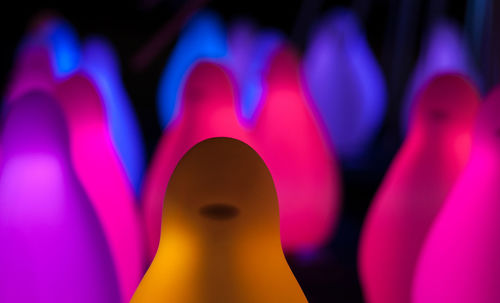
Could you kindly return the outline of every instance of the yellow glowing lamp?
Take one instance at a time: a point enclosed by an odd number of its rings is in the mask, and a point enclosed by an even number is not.
[[[156,256],[130,302],[169,302],[174,303],[197,302],[308,302],[289,267],[282,251],[280,239],[278,200],[271,174],[259,155],[245,143],[231,138],[212,138],[197,144],[180,160],[168,184],[164,204],[160,243]]]

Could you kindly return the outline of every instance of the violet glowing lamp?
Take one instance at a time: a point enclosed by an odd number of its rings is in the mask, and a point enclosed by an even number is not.
[[[359,252],[359,272],[366,302],[373,303],[392,303],[411,302],[411,287],[417,260],[428,232],[469,157],[473,124],[480,98],[476,88],[466,79],[459,74],[449,73],[434,77],[424,85],[418,94],[409,133],[389,169],[372,203],[362,229]]]
[[[133,190],[128,181],[127,177],[112,143],[101,99],[93,84],[85,74],[78,72],[56,86],[55,95],[63,108],[70,132],[71,157],[77,174],[95,209],[104,230],[111,252],[118,276],[123,302],[129,301],[142,276],[145,263],[141,220],[135,203]]]
[[[360,23],[354,13],[345,9],[332,11],[317,25],[309,43],[303,62],[306,81],[313,99],[325,124],[336,151],[345,164],[352,166],[359,162],[381,127],[386,109],[386,85],[382,71],[361,28]]]
[[[0,254],[0,302],[16,302],[20,303],[43,302],[63,303],[70,302],[85,303],[89,302],[104,303],[121,303],[117,279],[111,255],[100,223],[92,206],[78,180],[71,163],[68,138],[64,117],[56,101],[43,92],[31,92],[17,99],[7,109],[1,137],[2,155],[0,162],[0,242],[2,248]]]
[[[264,160],[274,179],[280,204],[281,238],[284,250],[288,252],[312,252],[326,243],[330,238],[336,225],[341,204],[340,191],[340,178],[335,157],[311,102],[304,93],[299,58],[292,48],[283,44],[271,57],[265,77],[265,89],[262,102],[262,110],[256,118],[253,134],[256,144],[254,148]]]
[[[480,303],[500,302],[500,291],[498,287],[500,279],[500,205],[500,134],[500,89],[498,85],[480,106],[473,135],[471,155],[466,167],[453,188],[429,233],[418,262],[413,287],[413,302],[420,303],[454,302],[459,303],[473,302]]]
[[[145,155],[143,139],[141,133],[132,105],[121,79],[119,62],[118,57],[110,43],[106,39],[98,37],[93,37],[86,40],[83,46],[82,53],[82,69],[87,72],[94,82],[101,94],[104,107],[106,114],[112,140],[127,174],[128,178],[132,184],[136,193],[139,194],[143,175],[145,168]]]
[[[229,53],[227,61],[227,65],[231,71],[235,78],[239,94],[238,94],[240,118],[241,122],[249,127],[253,127],[255,123],[255,117],[258,116],[261,106],[262,96],[265,90],[265,71],[270,58],[283,42],[282,34],[276,31],[268,30],[258,30],[253,24],[248,21],[238,21],[229,28],[228,37]]]
[[[157,105],[160,123],[163,129],[179,116],[182,89],[185,82],[185,77],[196,61],[203,59],[222,60],[227,54],[227,40],[224,26],[217,14],[209,11],[203,11],[198,13],[193,17],[182,31],[178,40],[170,56],[159,81],[157,97]]]
[[[277,196],[272,177],[261,157],[247,144],[231,138],[211,138],[195,145],[181,158],[169,179],[164,201],[161,237],[156,256],[132,299],[131,303],[199,302],[308,302],[286,261],[280,243],[280,221]],[[192,73],[198,73],[203,66],[197,65]]]
[[[148,169],[144,183],[141,203],[148,239],[148,251],[150,259],[154,256],[157,250],[160,238],[162,210],[164,199],[165,189],[176,164],[187,151],[201,141],[213,137],[223,136],[236,138],[248,143],[250,139],[246,131],[239,123],[235,107],[235,92],[232,80],[227,72],[219,64],[200,61],[194,66],[188,76],[183,90],[181,107],[178,118],[165,131],[157,147]]]
[[[442,20],[433,25],[421,48],[419,57],[408,85],[406,95],[403,101],[401,114],[403,134],[406,134],[410,120],[410,116],[414,105],[415,97],[422,85],[435,75],[447,72],[456,72],[467,76],[475,81],[477,86],[479,80],[471,60],[464,37],[459,27],[450,21]]]

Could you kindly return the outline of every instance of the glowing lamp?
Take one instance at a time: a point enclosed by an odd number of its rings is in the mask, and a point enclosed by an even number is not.
[[[253,126],[262,104],[258,103],[263,100],[261,99],[265,89],[265,70],[270,58],[274,52],[281,44],[283,40],[282,35],[278,32],[269,30],[263,31],[259,31],[249,22],[240,21],[232,26],[228,34],[229,54],[227,64],[235,77],[239,93],[239,104],[238,108],[241,114],[241,121],[249,126]]]
[[[188,151],[178,163],[171,177],[165,194],[160,245],[153,262],[130,302],[136,303],[145,302],[307,302],[285,259],[280,243],[278,200],[271,175],[264,162],[254,150],[240,141],[228,138],[215,138],[201,142]]]
[[[69,126],[70,136],[71,157],[77,174],[94,207],[102,225],[109,244],[118,276],[122,297],[127,303],[130,299],[142,276],[144,263],[143,238],[140,220],[134,199],[134,194],[111,141],[107,123],[100,96],[95,89],[92,82],[82,73],[77,73],[56,86],[56,95],[64,111],[67,122]]]
[[[418,93],[411,126],[408,135],[390,167],[380,187],[370,208],[362,230],[359,254],[359,271],[366,301],[374,303],[382,302],[389,303],[411,302],[411,287],[417,260],[428,232],[469,157],[472,127],[479,103],[479,96],[474,86],[463,77],[457,74],[444,74],[433,78]]]
[[[145,154],[143,140],[135,114],[128,96],[120,77],[120,69],[117,55],[108,41],[103,38],[94,37],[87,40],[84,45],[82,51],[82,67],[94,81],[101,95],[109,126],[111,137],[128,177],[137,193],[139,192],[143,174],[145,167]]]
[[[185,76],[192,65],[199,59],[220,59],[227,55],[227,44],[225,31],[222,22],[215,13],[205,11],[199,13],[193,17],[181,33],[162,74],[159,83],[157,99],[158,112],[161,125],[164,129],[172,120],[176,118],[179,112],[180,96],[184,84]]]
[[[161,225],[161,216],[165,189],[176,164],[185,153],[196,144],[205,139],[222,136],[240,139],[245,142],[249,142],[248,134],[240,125],[236,114],[234,97],[235,93],[233,83],[225,70],[215,63],[201,62],[194,66],[187,78],[184,88],[179,116],[165,131],[157,147],[145,178],[141,204],[143,208],[144,221],[147,229],[149,254],[151,258],[155,255],[160,237]]]
[[[500,261],[498,257],[500,253],[500,204],[500,190],[498,183],[500,175],[500,90],[498,86],[480,106],[475,127],[470,158],[464,170],[447,199],[429,234],[421,253],[415,275],[413,293],[413,302],[419,303],[450,302],[462,303],[469,302],[485,303],[490,302],[500,302],[500,291],[497,286],[500,278]]]
[[[327,128],[328,133],[339,156],[348,164],[358,163],[363,154],[379,130],[384,118],[386,106],[386,90],[384,76],[366,39],[356,16],[350,10],[335,10],[328,15],[318,24],[309,44],[303,62],[306,81],[312,97]]]
[[[19,98],[9,106],[3,126],[1,142],[2,150],[2,157],[0,161],[0,240],[2,248],[0,254],[0,302],[53,302],[57,303],[70,302],[120,302],[120,295],[111,256],[99,221],[72,168],[70,160],[67,131],[63,115],[54,99],[42,92],[33,92]]]
[[[256,124],[253,133],[256,144],[255,148],[267,164],[274,179],[280,204],[281,238],[285,251],[309,251],[317,249],[328,241],[336,225],[340,204],[340,190],[338,170],[333,152],[323,132],[313,107],[303,90],[303,81],[301,76],[299,58],[290,47],[282,45],[271,57],[265,77],[266,89],[263,96],[261,113],[256,118]]]
[[[460,29],[456,24],[442,20],[432,27],[430,32],[422,46],[419,57],[408,86],[402,109],[402,127],[405,134],[410,123],[411,112],[414,104],[416,94],[425,83],[434,76],[441,73],[452,72],[460,73],[478,81],[477,76],[470,58],[465,41]]]

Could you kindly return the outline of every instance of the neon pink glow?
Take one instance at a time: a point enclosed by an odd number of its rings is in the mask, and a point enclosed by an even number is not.
[[[134,194],[112,144],[100,97],[93,84],[83,73],[77,73],[56,86],[56,96],[59,100],[64,110],[70,131],[71,155],[77,174],[91,200],[105,231],[118,274],[123,301],[128,302],[132,296],[143,274],[143,238],[138,211],[135,207]]]
[[[247,131],[240,126],[235,109],[235,93],[232,82],[226,71],[216,64],[203,62],[195,65],[187,79],[183,93],[180,114],[177,119],[173,121],[172,126],[166,129],[160,141],[150,165],[144,183],[142,198],[144,220],[147,229],[149,248],[149,257],[152,259],[156,253],[160,236],[161,220],[164,195],[170,176],[181,157],[192,147],[199,142],[212,137],[230,137],[238,139],[252,146],[252,142]]]
[[[480,303],[500,302],[500,291],[499,287],[500,271],[500,186],[500,87],[497,87],[481,105],[476,123],[470,159],[467,165],[446,201],[442,211],[437,218],[424,245],[416,270],[413,292],[413,302],[420,303],[448,302],[461,303],[471,302]]]
[[[50,55],[47,49],[40,46],[24,48],[16,60],[12,73],[11,80],[8,86],[6,97],[7,102],[18,98],[24,94],[31,91],[36,90],[52,93],[54,84],[54,79],[51,66]]]
[[[299,58],[290,46],[283,46],[272,56],[265,80],[267,86],[263,94],[262,110],[257,118],[255,130],[256,148],[270,170],[275,183],[280,204],[280,217],[283,248],[287,251],[313,250],[324,244],[328,240],[334,229],[340,207],[340,188],[338,170],[333,153],[319,124],[311,103],[303,91],[303,78],[301,74]]]
[[[463,168],[469,156],[473,123],[479,102],[478,92],[470,82],[458,74],[443,74],[430,80],[417,95],[417,103],[408,135],[385,177],[368,213],[362,232],[359,254],[359,270],[366,301],[372,303],[393,303],[410,302],[411,288],[416,262],[430,227]]]
[[[2,249],[0,251],[0,302],[17,302],[21,303],[42,302],[64,303],[71,302],[119,303],[120,297],[116,276],[108,246],[101,226],[89,200],[78,181],[70,161],[67,131],[63,115],[56,101],[43,92],[34,92],[23,95],[9,106],[3,125],[1,144],[4,149],[0,163],[0,241]]]
[[[338,181],[332,156],[300,91],[298,60],[289,50],[277,54],[270,69],[271,73],[268,78],[269,90],[264,99],[267,104],[264,108],[255,130],[248,130],[242,127],[237,116],[234,84],[224,69],[214,63],[203,62],[196,65],[188,76],[183,94],[181,114],[165,132],[158,146],[145,180],[142,203],[149,241],[149,255],[153,258],[158,245],[164,194],[170,176],[180,158],[195,144],[208,138],[224,136],[238,139],[252,146],[264,159],[275,179],[280,205],[280,214],[282,242],[286,250],[313,249],[324,243],[330,234],[335,221],[339,202]]]

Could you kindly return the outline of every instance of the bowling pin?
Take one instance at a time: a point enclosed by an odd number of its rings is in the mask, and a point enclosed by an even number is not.
[[[359,272],[366,301],[370,303],[395,303],[410,302],[412,281],[414,276],[416,263],[424,241],[433,222],[462,170],[469,156],[472,127],[479,101],[479,96],[474,86],[463,75],[450,73],[434,77],[423,87],[417,96],[416,105],[408,135],[390,167],[370,207],[362,229],[359,253]]]
[[[70,132],[70,144],[72,161],[78,176],[94,207],[104,229],[105,234],[111,249],[113,259],[118,275],[123,302],[128,302],[137,286],[143,273],[144,259],[143,237],[139,214],[135,204],[134,194],[121,163],[112,143],[101,99],[93,84],[84,73],[76,73],[64,81],[58,84],[55,90],[56,95],[64,111]]]
[[[328,241],[335,228],[340,208],[340,190],[338,170],[332,148],[324,134],[322,126],[312,105],[302,86],[303,80],[298,57],[291,47],[283,44],[271,57],[265,77],[266,90],[263,96],[261,113],[257,116],[253,133],[256,143],[255,148],[265,161],[274,179],[280,205],[281,237],[285,252],[310,252],[319,248]]]
[[[480,106],[473,137],[471,155],[466,167],[453,188],[429,233],[418,262],[414,283],[413,302],[418,303],[452,302],[459,303],[471,302],[480,303],[500,302],[500,291],[498,287],[500,279],[500,206],[500,189],[498,185],[500,173],[500,90],[497,86]]]
[[[86,40],[83,46],[82,53],[82,69],[88,73],[92,78],[102,96],[107,119],[113,143],[127,174],[128,178],[133,186],[136,193],[139,193],[140,188],[145,167],[145,156],[144,145],[138,122],[136,118],[132,105],[120,77],[120,67],[117,55],[108,41],[100,37],[93,37]]]
[[[185,82],[185,77],[195,62],[201,59],[205,59],[219,60],[225,57],[227,53],[227,38],[223,24],[217,14],[209,11],[202,11],[193,17],[180,34],[180,36],[168,60],[159,82],[157,97],[157,105],[160,123],[162,128],[165,128],[171,121],[176,119],[179,113],[182,88]]]
[[[252,148],[240,141],[229,138],[212,138],[197,144],[184,155],[177,165],[168,183],[164,201],[161,238],[156,256],[132,299],[132,303],[153,302],[308,302],[288,265],[280,245],[278,200],[271,175],[261,158]]]
[[[222,136],[237,138],[245,142],[250,142],[246,130],[241,127],[236,114],[235,90],[233,82],[226,70],[218,64],[206,62],[200,62],[193,67],[187,78],[182,97],[181,109],[178,119],[167,128],[159,142],[145,178],[141,201],[145,225],[147,230],[149,254],[151,258],[155,255],[160,237],[161,225],[161,216],[165,189],[176,164],[189,149],[199,142],[208,138]]]
[[[21,97],[9,106],[4,121],[1,141],[2,153],[0,166],[0,302],[46,302],[56,303],[77,302],[116,303],[120,302],[120,294],[110,252],[100,223],[72,168],[69,151],[67,130],[62,113],[56,101],[43,92],[31,92]]]
[[[371,143],[381,127],[386,109],[386,86],[384,76],[363,32],[359,21],[354,13],[346,9],[337,9],[327,15],[317,24],[307,48],[303,63],[306,83],[310,89],[311,95],[327,128],[330,137],[339,156],[346,165],[352,166],[358,164],[364,153]]]

